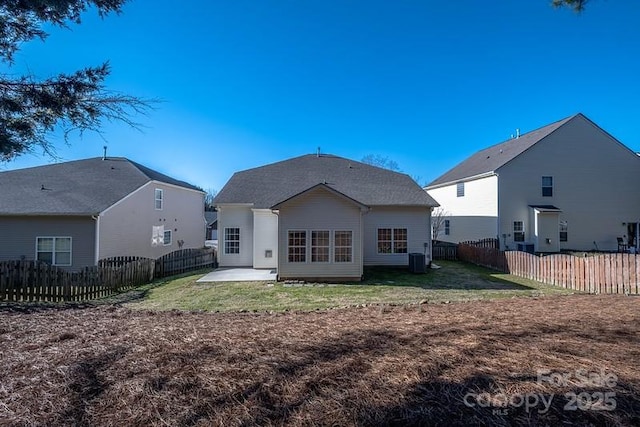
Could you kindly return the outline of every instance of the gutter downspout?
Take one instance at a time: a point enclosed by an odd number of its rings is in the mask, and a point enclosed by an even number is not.
[[[100,240],[100,220],[101,216],[102,215],[98,214],[96,215],[92,215],[91,218],[96,221],[95,226],[95,250],[94,248],[95,256],[95,265],[98,265],[98,262],[100,258],[99,249],[100,251],[100,244],[99,246]]]
[[[281,266],[280,264],[283,257],[280,256],[280,247],[281,249],[280,240],[281,239],[280,232],[280,231],[279,208],[278,210],[271,209],[272,214],[276,215],[278,224],[277,227],[277,255],[276,253],[277,259],[277,266],[276,270],[277,274],[276,277],[276,281],[280,281],[280,276]]]

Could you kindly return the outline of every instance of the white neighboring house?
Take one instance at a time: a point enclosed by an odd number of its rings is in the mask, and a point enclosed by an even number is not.
[[[640,157],[582,114],[578,114],[477,152],[429,184],[425,190],[442,205],[448,222],[440,233],[439,240],[454,242],[498,237],[502,249],[521,249],[547,253],[563,250],[619,250],[619,238],[637,251],[639,242],[640,202],[638,187],[640,180]]]
[[[219,263],[221,267],[243,266],[257,268],[277,269],[279,279],[301,278],[306,279],[361,280],[364,265],[407,266],[410,253],[424,253],[426,266],[431,262],[430,213],[437,203],[407,175],[331,155],[320,154],[302,156],[256,168],[235,173],[213,201],[218,213],[219,237]]]

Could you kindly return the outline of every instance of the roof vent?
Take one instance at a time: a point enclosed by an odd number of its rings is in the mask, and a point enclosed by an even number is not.
[[[520,137],[520,130],[518,127],[516,130],[516,139]]]
[[[107,156],[107,146],[105,146],[107,145],[103,146],[103,155],[102,159],[103,161],[106,160]]]
[[[317,148],[317,152],[316,156],[319,157],[320,157],[321,151],[321,147],[318,146]]]

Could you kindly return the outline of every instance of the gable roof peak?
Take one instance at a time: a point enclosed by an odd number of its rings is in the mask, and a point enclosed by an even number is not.
[[[511,138],[478,151],[427,185],[427,188],[444,185],[464,180],[469,178],[494,172],[499,168],[512,160],[548,136],[567,123],[578,117],[588,120],[582,113],[577,113],[573,115],[546,125],[523,134],[518,137]]]
[[[380,205],[438,206],[436,202],[418,185],[407,175],[334,155],[313,153],[288,159],[235,173],[214,199],[215,204],[251,203],[257,208],[267,208],[320,184],[325,185],[367,206]]]

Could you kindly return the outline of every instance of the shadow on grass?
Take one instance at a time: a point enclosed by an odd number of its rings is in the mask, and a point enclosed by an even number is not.
[[[537,375],[525,369],[525,375],[513,376],[511,371],[522,372],[519,367],[507,368],[499,363],[500,359],[511,358],[515,364],[528,354],[530,347],[549,350],[549,334],[556,340],[571,339],[573,332],[562,323],[551,327],[539,324],[529,327],[525,335],[510,329],[489,330],[483,325],[421,330],[410,334],[375,328],[344,332],[329,340],[312,343],[294,342],[272,346],[268,359],[260,352],[236,353],[232,347],[213,347],[209,345],[189,351],[177,347],[174,352],[163,352],[155,365],[179,369],[181,377],[155,376],[145,381],[154,389],[147,397],[163,403],[163,415],[177,425],[221,424],[232,417],[238,425],[326,424],[331,425],[635,425],[640,421],[640,400],[633,380],[619,379],[614,387],[586,387],[579,390],[592,396],[603,391],[615,391],[616,411],[566,410],[565,392],[577,390],[537,384]],[[98,398],[104,384],[93,380],[104,374],[112,355],[83,361],[82,388],[70,387],[75,399],[95,389],[94,397]],[[575,358],[583,349],[573,349],[577,353],[553,354],[542,363],[557,363],[548,367],[555,372],[574,372]],[[480,400],[481,393],[487,396],[537,396],[554,397],[546,411],[541,401],[527,408],[519,398],[501,406],[498,400]],[[443,359],[438,350],[456,347],[451,341],[472,335],[474,343]],[[200,374],[202,364],[218,366],[221,378],[214,379]],[[584,345],[601,351],[604,335],[584,339]],[[77,411],[65,414],[78,423],[87,422],[86,414]],[[157,422],[152,413],[144,413],[147,418],[138,419],[141,425]],[[221,394],[216,381],[237,384]],[[420,361],[405,367],[397,356],[402,356]],[[632,343],[618,338],[621,348]],[[505,345],[520,353],[505,352]],[[481,372],[485,368],[497,373],[493,375]]]
[[[178,275],[165,277],[143,285],[134,288],[116,292],[110,295],[92,300],[82,301],[46,302],[16,301],[0,301],[0,313],[17,313],[24,314],[48,311],[73,310],[81,310],[106,305],[112,305],[119,306],[123,304],[141,301],[146,299],[150,291],[167,283],[175,280],[196,275],[205,274],[211,270],[200,270],[184,273]]]
[[[371,267],[365,268],[363,281],[356,284],[378,286],[416,287],[429,290],[534,290],[535,288],[495,277],[496,271],[461,262],[441,261],[436,264],[441,268],[435,269],[429,269],[423,274],[410,273],[406,267]]]

